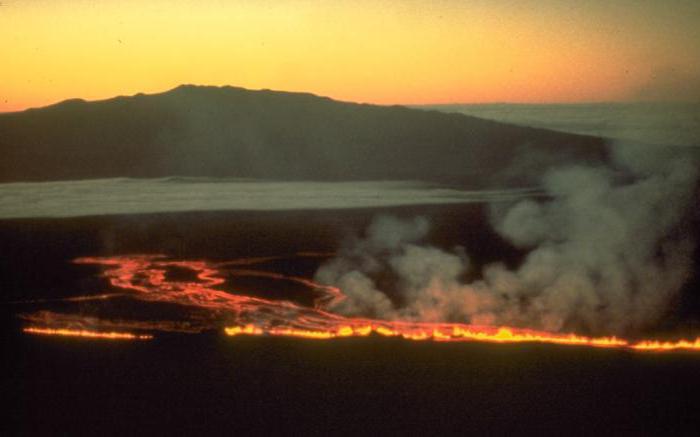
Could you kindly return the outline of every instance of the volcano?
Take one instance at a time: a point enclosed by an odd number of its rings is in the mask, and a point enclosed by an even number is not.
[[[546,167],[564,162],[594,162],[605,158],[606,141],[600,138],[511,125],[464,115],[394,106],[382,106],[342,102],[306,93],[248,90],[240,88],[184,85],[160,94],[131,96],[91,102],[73,99],[47,107],[0,115],[0,149],[4,153],[0,165],[0,182],[71,180],[122,177],[156,177],[179,176],[252,178],[279,180],[321,180],[325,181],[401,179],[464,183],[477,188],[492,182],[495,175],[514,184]],[[527,172],[514,172],[512,164],[525,155],[534,157]]]

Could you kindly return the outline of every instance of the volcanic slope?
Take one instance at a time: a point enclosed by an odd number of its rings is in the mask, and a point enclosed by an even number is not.
[[[449,114],[397,106],[382,106],[342,102],[305,93],[247,90],[240,88],[184,85],[160,94],[130,96],[90,102],[74,99],[43,108],[0,114],[0,182],[43,181],[122,177],[164,177],[175,176],[257,178],[279,180],[375,180],[404,179],[466,184],[476,187],[494,184],[494,175],[499,176],[499,183],[513,185],[529,182],[524,175],[538,174],[547,167],[567,161],[586,162],[603,160],[606,154],[605,139],[511,125],[459,114]]]

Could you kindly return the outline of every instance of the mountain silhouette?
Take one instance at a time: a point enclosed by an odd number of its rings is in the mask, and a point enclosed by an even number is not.
[[[96,178],[189,176],[259,178],[279,180],[322,180],[326,181],[406,179],[486,185],[496,177],[522,178],[536,170],[566,160],[604,160],[606,148],[604,139],[512,125],[467,116],[396,106],[383,106],[342,102],[310,94],[223,87],[184,85],[163,93],[148,95],[141,94],[91,102],[75,99],[38,109],[0,114],[0,182],[66,180]]]

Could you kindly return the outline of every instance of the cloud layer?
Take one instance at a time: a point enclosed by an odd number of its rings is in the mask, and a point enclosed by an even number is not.
[[[527,189],[469,191],[446,188],[418,182],[282,182],[205,178],[177,178],[131,179],[125,178],[77,181],[0,184],[0,218],[47,217],[69,217],[114,214],[127,214],[190,211],[239,210],[260,210],[331,209],[481,202],[501,202],[538,195],[539,191]]]

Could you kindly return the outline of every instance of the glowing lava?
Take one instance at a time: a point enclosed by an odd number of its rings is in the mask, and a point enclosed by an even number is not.
[[[700,337],[694,341],[682,340],[674,342],[664,342],[648,340],[639,342],[631,346],[634,350],[649,351],[660,351],[683,350],[700,350]]]
[[[603,347],[628,347],[628,341],[613,337],[591,338],[569,334],[564,335],[504,327],[472,326],[455,324],[409,323],[394,321],[374,321],[369,324],[364,320],[356,320],[357,325],[342,325],[336,330],[311,330],[282,328],[265,331],[253,325],[226,327],[225,334],[232,336],[241,334],[254,335],[265,334],[291,336],[316,339],[325,339],[347,337],[365,337],[373,333],[388,337],[400,337],[409,340],[454,341],[475,341],[501,343],[521,343],[530,342]]]
[[[110,329],[130,329],[190,332],[223,329],[227,335],[265,335],[298,337],[314,339],[329,339],[347,337],[365,337],[371,334],[415,340],[429,340],[440,342],[542,343],[626,349],[636,351],[700,350],[700,338],[694,341],[682,340],[671,342],[648,340],[634,342],[614,337],[593,338],[579,335],[544,332],[525,329],[449,323],[434,323],[346,318],[327,309],[345,297],[341,290],[332,286],[319,284],[307,278],[286,275],[265,270],[260,265],[286,257],[245,258],[219,263],[196,261],[171,260],[159,255],[135,255],[131,256],[79,258],[76,263],[102,265],[105,269],[102,274],[114,287],[127,292],[101,295],[115,298],[127,296],[142,301],[174,304],[193,310],[188,320],[174,322],[109,320],[70,314],[58,314],[45,311],[23,316],[34,325],[24,331],[29,333],[102,338],[147,339],[151,336],[104,331]],[[267,299],[233,291],[224,291],[221,286],[242,276],[251,276],[291,282],[305,286],[314,297],[313,308],[283,299]],[[191,280],[172,280],[167,274],[174,269],[185,269],[193,274]],[[300,253],[296,257],[322,257],[328,254]],[[94,331],[83,327],[103,330]]]
[[[130,333],[120,332],[103,332],[84,330],[62,329],[41,328],[35,327],[29,327],[22,330],[27,333],[42,335],[52,335],[76,337],[81,337],[105,339],[126,340],[144,340],[153,339],[152,335],[138,335]]]

